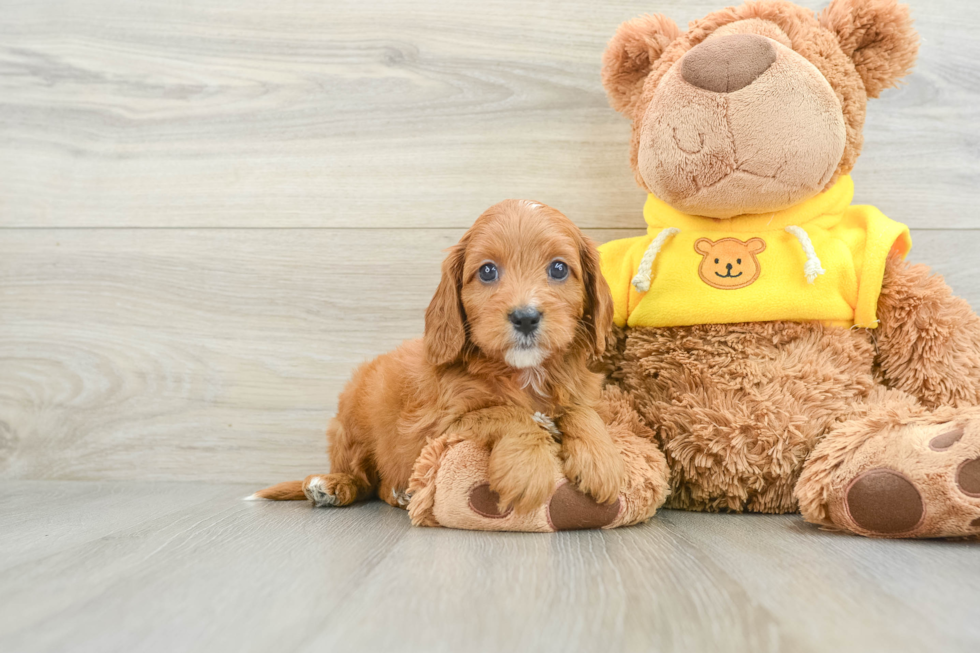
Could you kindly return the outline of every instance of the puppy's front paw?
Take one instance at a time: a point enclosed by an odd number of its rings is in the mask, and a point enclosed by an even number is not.
[[[584,492],[595,498],[599,503],[610,504],[618,498],[625,478],[625,464],[619,452],[609,439],[591,439],[576,437],[566,437],[562,444],[562,452],[565,476],[574,483]]]
[[[518,514],[526,514],[532,512],[544,503],[555,490],[555,479],[558,473],[557,445],[535,433],[534,437],[525,438],[517,437],[501,439],[492,449],[489,462],[489,476],[490,488],[500,496],[499,508],[501,514],[511,508]]]

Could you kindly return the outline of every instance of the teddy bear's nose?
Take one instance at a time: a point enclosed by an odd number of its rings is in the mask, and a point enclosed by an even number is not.
[[[733,34],[709,38],[689,51],[681,60],[681,73],[684,80],[701,89],[722,93],[734,92],[749,85],[766,71],[776,59],[776,50],[770,40],[762,36],[751,34]]]

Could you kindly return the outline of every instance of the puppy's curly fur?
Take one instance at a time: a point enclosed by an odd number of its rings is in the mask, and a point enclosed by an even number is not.
[[[602,376],[588,370],[589,360],[602,355],[613,316],[610,290],[601,275],[597,248],[559,211],[532,201],[508,200],[489,208],[451,249],[442,267],[442,279],[426,313],[424,339],[410,341],[358,368],[339,400],[338,414],[327,429],[332,472],[258,491],[254,497],[281,500],[308,497],[319,505],[346,505],[374,495],[399,508],[407,504],[406,491],[415,461],[427,440],[450,432],[480,441],[491,448],[489,480],[502,505],[525,513],[542,504],[553,491],[554,468],[562,463],[565,475],[601,503],[616,500],[625,476],[624,464],[595,408],[600,398]],[[540,313],[540,325],[530,334],[521,334],[509,317],[515,310],[532,307]],[[568,265],[568,277],[559,281],[548,270],[556,260]],[[496,280],[482,281],[478,271],[489,262],[497,268]],[[542,415],[551,418],[561,437],[553,435]]]

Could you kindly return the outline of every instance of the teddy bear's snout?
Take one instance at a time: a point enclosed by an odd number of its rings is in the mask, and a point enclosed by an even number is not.
[[[729,93],[737,91],[749,85],[764,73],[777,59],[777,51],[768,38],[754,34],[734,34],[710,38],[696,46],[685,55],[681,63],[681,74],[684,80],[698,88],[719,93]]]

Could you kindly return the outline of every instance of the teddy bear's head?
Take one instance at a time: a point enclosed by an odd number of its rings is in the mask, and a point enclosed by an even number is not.
[[[819,15],[785,0],[757,0],[692,21],[685,33],[663,15],[644,16],[622,24],[604,53],[602,77],[612,106],[632,120],[631,160],[639,185],[674,207],[688,213],[718,218],[779,210],[815,196],[851,171],[860,152],[867,99],[898,82],[913,66],[919,44],[907,8],[893,0],[835,0]]]

